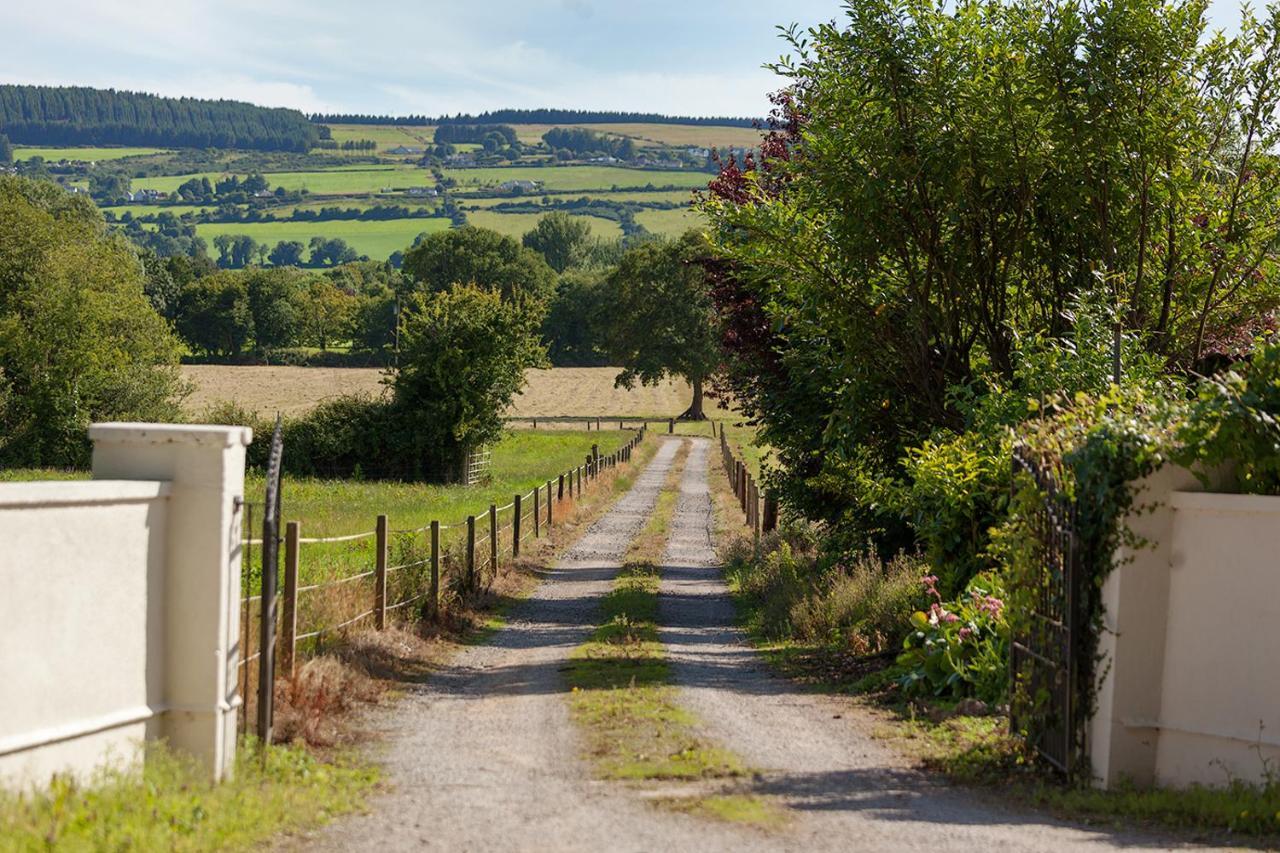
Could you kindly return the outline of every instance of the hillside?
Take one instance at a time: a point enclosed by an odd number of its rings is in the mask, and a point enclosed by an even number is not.
[[[116,145],[239,149],[306,152],[320,139],[323,133],[296,110],[266,108],[235,101],[161,97],[144,93],[76,87],[0,85],[0,130],[16,143],[35,145]]]

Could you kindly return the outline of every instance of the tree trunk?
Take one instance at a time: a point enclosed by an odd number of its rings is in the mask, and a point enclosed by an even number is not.
[[[693,399],[689,408],[679,416],[679,420],[688,420],[701,421],[706,419],[703,409],[703,380],[700,378],[696,378],[691,381],[693,392]]]

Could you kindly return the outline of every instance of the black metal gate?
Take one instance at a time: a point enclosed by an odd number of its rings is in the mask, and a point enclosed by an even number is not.
[[[272,736],[276,622],[278,618],[278,595],[279,551],[282,540],[279,530],[281,495],[280,483],[283,446],[281,421],[278,416],[271,442],[262,504],[245,503],[246,532],[243,570],[250,583],[254,572],[254,544],[259,546],[259,591],[257,595],[248,594],[241,602],[241,654],[239,684],[242,701],[241,731],[248,731],[249,692],[255,680],[255,733],[262,744],[270,744]],[[254,519],[260,510],[262,514],[261,538],[254,539]],[[256,652],[250,653],[255,632],[258,644]]]
[[[1011,731],[1024,734],[1029,746],[1045,761],[1070,778],[1076,770],[1083,744],[1080,678],[1081,669],[1077,654],[1082,596],[1075,502],[1063,493],[1059,473],[1030,454],[1025,448],[1016,448],[1013,455],[1014,489],[1020,476],[1031,476],[1043,498],[1029,520],[1036,544],[1037,574],[1023,582],[1031,584],[1027,597],[1031,606],[1028,615],[1011,640],[1010,658],[1012,692],[1010,710]]]

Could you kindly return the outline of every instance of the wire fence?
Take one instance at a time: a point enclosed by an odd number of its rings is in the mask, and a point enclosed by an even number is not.
[[[776,498],[771,494],[762,494],[756,479],[747,465],[734,451],[722,430],[720,434],[720,444],[723,463],[732,489],[744,515],[745,524],[752,530],[754,536],[758,537],[762,533],[769,533],[776,529],[778,518],[778,506]]]
[[[254,648],[265,618],[274,626],[271,650],[277,676],[292,678],[298,661],[341,641],[349,630],[370,626],[380,631],[395,624],[437,620],[450,605],[491,587],[499,572],[519,558],[522,543],[546,535],[567,510],[606,471],[629,462],[647,430],[643,427],[624,446],[609,455],[592,454],[580,465],[563,472],[500,507],[492,503],[486,512],[447,524],[434,520],[420,527],[392,530],[387,515],[378,515],[373,530],[326,537],[303,537],[301,521],[286,521],[274,547],[283,547],[282,583],[270,602],[263,599],[265,554],[270,545],[253,526],[260,508],[248,503],[242,544],[245,569],[241,613],[241,653],[237,671],[243,730],[254,716],[257,701],[250,686],[257,682],[262,661],[261,648]],[[362,570],[300,585],[299,576],[322,576],[325,565],[361,565]]]

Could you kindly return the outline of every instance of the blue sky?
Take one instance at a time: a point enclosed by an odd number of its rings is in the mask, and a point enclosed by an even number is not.
[[[810,25],[839,15],[840,0],[631,0],[362,0],[11,0],[0,37],[0,82],[89,85],[204,97],[225,97],[306,110],[389,114],[474,112],[503,107],[558,107],[631,110],[703,115],[762,115],[767,109],[766,95],[779,81],[760,67],[782,52],[775,25],[794,22]],[[1218,0],[1212,9],[1215,23],[1228,26],[1238,2]]]

